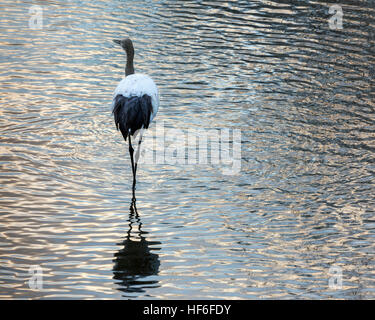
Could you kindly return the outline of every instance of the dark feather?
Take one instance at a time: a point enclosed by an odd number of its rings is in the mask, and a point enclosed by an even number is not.
[[[113,111],[114,117],[115,122],[117,130],[120,130],[126,142],[126,140],[129,134],[134,135],[135,132],[143,127],[143,128],[147,129],[149,126],[151,115],[153,110],[150,96],[144,94],[141,98],[137,96],[125,97],[122,95],[117,95],[115,98]]]

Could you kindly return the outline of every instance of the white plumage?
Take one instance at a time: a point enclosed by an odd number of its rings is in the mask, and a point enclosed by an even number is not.
[[[151,115],[150,122],[152,121],[156,114],[158,110],[159,106],[159,96],[157,87],[153,80],[147,75],[143,74],[132,74],[127,76],[122,80],[120,82],[116,88],[113,95],[112,108],[112,112],[115,106],[115,100],[116,96],[120,94],[128,98],[134,96],[141,97],[146,94],[151,97],[151,100],[153,111]]]

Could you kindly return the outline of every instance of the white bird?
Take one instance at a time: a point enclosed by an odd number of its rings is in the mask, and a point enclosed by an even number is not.
[[[117,130],[121,130],[125,142],[129,136],[129,151],[131,159],[133,178],[133,199],[135,199],[135,195],[136,173],[139,156],[140,147],[144,130],[148,128],[150,123],[154,119],[159,107],[159,96],[157,87],[153,80],[148,76],[144,74],[135,74],[133,62],[134,56],[134,49],[132,41],[129,38],[121,40],[113,40],[116,44],[120,44],[125,51],[127,56],[127,60],[125,70],[125,77],[118,85],[114,92],[112,104],[112,113],[113,113]],[[131,141],[131,137],[136,137],[139,131],[140,134],[137,151],[135,157],[135,162],[133,157],[134,151]]]

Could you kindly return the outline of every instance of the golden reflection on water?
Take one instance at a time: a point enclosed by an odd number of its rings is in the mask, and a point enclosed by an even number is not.
[[[177,1],[134,1],[131,7],[122,2],[71,2],[68,7],[60,1],[43,1],[44,28],[30,31],[27,18],[29,3],[4,1],[0,6],[5,15],[0,22],[0,102],[0,298],[212,298],[237,299],[260,298],[373,298],[374,206],[373,162],[374,142],[373,27],[370,22],[374,9],[363,0],[354,5],[342,0],[344,10],[351,9],[351,16],[340,33],[328,29],[326,5],[304,3],[276,4],[270,1],[257,1],[250,3],[185,1],[183,6]],[[178,128],[186,132],[190,128],[241,128],[241,174],[224,177],[216,167],[145,163],[140,166],[137,194],[137,210],[132,206],[129,211],[131,173],[126,144],[115,129],[109,107],[114,87],[123,76],[125,55],[112,45],[112,39],[127,35],[134,39],[136,50],[136,71],[151,74],[161,90],[161,108],[156,120],[165,121],[167,128]],[[44,290],[33,291],[28,286],[30,264],[43,267]],[[343,270],[343,287],[337,291],[328,287],[329,270],[334,265]],[[153,145],[154,124],[143,141],[146,149],[161,148]]]

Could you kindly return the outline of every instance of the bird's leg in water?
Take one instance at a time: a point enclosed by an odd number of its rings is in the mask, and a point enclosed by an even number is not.
[[[135,191],[136,179],[136,175],[134,161],[134,150],[131,143],[131,138],[129,134],[129,151],[131,159],[132,168],[133,176],[133,198],[135,198]]]

